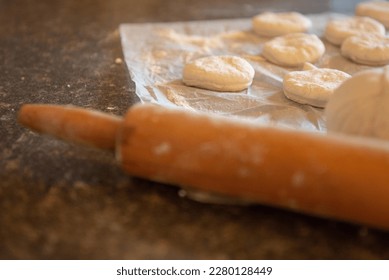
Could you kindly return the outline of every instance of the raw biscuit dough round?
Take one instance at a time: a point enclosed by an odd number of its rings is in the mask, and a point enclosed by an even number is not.
[[[335,45],[341,45],[346,38],[350,36],[362,34],[376,34],[380,36],[385,36],[385,28],[380,22],[368,17],[354,16],[340,19],[336,19],[328,21],[326,25],[324,33],[324,37],[330,42]]]
[[[326,107],[325,114],[327,129],[330,132],[336,132],[384,139],[389,140],[389,66],[378,68],[361,71],[345,82],[335,90]]]
[[[284,35],[289,33],[293,33],[306,32],[312,25],[311,20],[305,16],[299,13],[295,12],[282,12],[278,13],[268,12],[264,12],[252,18],[252,24],[254,32],[261,36],[272,37]]]
[[[341,50],[341,54],[346,57],[349,58],[355,62],[362,64],[374,66],[379,66],[389,64],[389,37],[383,37],[370,34],[366,34],[364,35],[358,35],[349,37],[342,43]]]
[[[385,1],[369,1],[367,2],[363,2],[356,5],[355,10],[355,14],[361,16],[365,16],[373,18],[380,22],[387,28],[389,28],[389,2]]]
[[[183,71],[183,81],[186,85],[217,91],[223,91],[234,92],[241,91],[249,87],[252,83],[255,72],[251,64],[241,57],[225,55],[223,56],[213,56],[203,57],[186,64]]]
[[[273,63],[283,66],[293,67],[302,65],[306,62],[314,63],[321,58],[325,51],[325,47],[322,41],[314,34],[296,33],[292,33],[275,38],[263,44],[262,54],[266,59]]]
[[[346,80],[351,77],[349,74],[335,69],[323,68],[311,68],[310,70],[298,71],[292,71],[285,75],[283,81],[283,88],[285,96],[289,99],[298,102],[298,103],[311,105],[317,107],[325,107],[334,90],[342,83]]]

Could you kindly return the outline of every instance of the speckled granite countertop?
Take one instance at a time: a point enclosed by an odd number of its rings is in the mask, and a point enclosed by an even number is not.
[[[309,217],[263,206],[236,206],[203,204],[177,196],[177,188],[130,177],[122,172],[109,153],[62,142],[35,134],[19,126],[16,121],[16,114],[22,103],[41,103],[72,104],[120,115],[137,100],[125,66],[118,58],[122,58],[118,25],[125,22],[175,21],[248,17],[270,7],[276,10],[295,10],[305,13],[332,11],[341,12],[352,12],[355,1],[317,2],[304,0],[286,1],[207,1],[203,0],[169,1],[148,0],[140,1],[121,0],[107,1],[58,1],[44,0],[40,1],[0,0],[0,245],[0,259],[282,259],[389,259],[389,236],[386,232],[338,222]]]

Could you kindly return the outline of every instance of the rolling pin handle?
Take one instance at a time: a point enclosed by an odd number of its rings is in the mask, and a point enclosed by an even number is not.
[[[28,104],[22,106],[19,112],[18,119],[19,123],[37,132],[54,136],[61,139],[88,145],[107,150],[115,150],[116,144],[116,136],[122,122],[121,118],[111,115],[85,109],[82,109],[70,106],[46,105],[41,104],[34,105]]]

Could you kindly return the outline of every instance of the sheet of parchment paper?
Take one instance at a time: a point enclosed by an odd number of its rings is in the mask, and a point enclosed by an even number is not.
[[[323,115],[323,109],[297,103],[289,100],[284,95],[282,89],[283,76],[289,71],[302,69],[280,67],[267,61],[260,56],[263,43],[270,39],[258,36],[251,30],[251,19],[220,20],[187,22],[132,24],[121,24],[120,32],[125,61],[131,76],[136,86],[136,93],[142,102],[154,102],[166,106],[179,106],[191,110],[209,112],[230,116],[245,117],[259,124],[280,126],[289,128],[320,132],[326,131]],[[256,71],[253,83],[248,89],[238,93],[217,92],[185,86],[182,82],[182,71],[185,63],[199,57],[222,54],[237,55],[247,59]],[[326,48],[325,54],[315,66],[339,69],[352,75],[356,72],[368,67],[355,64],[341,56],[339,48],[327,43],[323,38]],[[316,34],[322,39],[326,22],[330,19],[342,17],[342,14],[323,14],[307,15],[313,21],[313,28],[308,32]]]

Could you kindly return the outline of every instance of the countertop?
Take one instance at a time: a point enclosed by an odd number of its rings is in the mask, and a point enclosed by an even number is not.
[[[119,23],[177,21],[250,17],[264,10],[287,11],[293,10],[305,13],[315,13],[331,11],[352,13],[356,1],[263,1],[204,0],[168,1],[148,0],[138,1],[124,0],[102,1],[0,0],[0,246],[0,259],[389,259],[389,236],[387,232],[362,226],[308,216],[261,205],[224,205],[200,203],[179,195],[179,188],[132,177],[122,171],[110,153],[61,141],[34,133],[20,126],[16,120],[19,107],[25,103],[71,104],[122,116],[130,105],[139,101],[134,93],[135,87],[124,64],[118,29]]]

